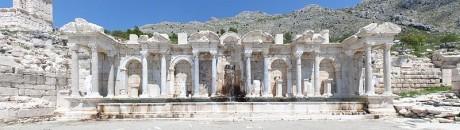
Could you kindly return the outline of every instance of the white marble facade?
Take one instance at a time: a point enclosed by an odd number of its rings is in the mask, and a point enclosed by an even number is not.
[[[141,36],[132,35],[129,41],[121,42],[103,33],[103,28],[82,19],[77,19],[60,29],[68,38],[71,44],[72,92],[73,97],[110,98],[178,98],[194,97],[198,98],[217,97],[296,97],[300,98],[309,97],[347,97],[363,95],[375,95],[375,84],[373,84],[372,51],[384,51],[384,70],[385,94],[391,95],[391,77],[390,50],[395,35],[402,31],[399,27],[391,23],[374,23],[360,29],[358,33],[346,39],[341,43],[329,43],[329,30],[319,32],[307,31],[295,37],[292,43],[282,43],[282,35],[276,34],[276,38],[268,33],[260,31],[252,31],[242,35],[230,32],[222,35],[209,31],[202,31],[190,34],[180,33],[178,44],[172,44],[167,35],[156,33],[149,37],[145,35]],[[89,91],[83,93],[85,84],[91,84]],[[91,80],[84,80],[90,75]],[[92,81],[87,83],[83,81]]]

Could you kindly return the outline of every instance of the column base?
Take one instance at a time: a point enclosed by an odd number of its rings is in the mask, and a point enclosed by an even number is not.
[[[69,96],[76,98],[78,98],[82,96],[79,94],[72,94]]]
[[[376,96],[376,94],[371,92],[372,93],[366,93],[363,95],[368,96]]]
[[[393,92],[385,92],[381,95],[388,96],[396,96],[398,95],[391,93]]]
[[[142,98],[147,98],[151,97],[147,94],[143,94],[138,97]]]
[[[85,97],[94,98],[102,98],[102,96],[98,93],[93,93],[95,94],[90,94]]]

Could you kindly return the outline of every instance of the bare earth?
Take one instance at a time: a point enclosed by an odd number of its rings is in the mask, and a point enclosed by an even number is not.
[[[229,130],[244,129],[251,130],[255,129],[272,130],[307,130],[305,129],[320,130],[324,129],[331,130],[409,130],[413,129],[434,130],[457,130],[460,128],[460,124],[432,124],[420,120],[400,119],[383,119],[381,120],[311,120],[289,121],[209,121],[188,121],[166,120],[126,120],[104,121],[65,122],[49,122],[33,124],[19,125],[4,126],[0,128],[6,130],[180,130],[184,129],[193,130]]]

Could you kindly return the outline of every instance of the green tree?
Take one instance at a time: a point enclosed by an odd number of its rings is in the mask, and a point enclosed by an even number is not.
[[[424,44],[425,43],[427,42],[428,37],[426,34],[418,32],[410,32],[406,34],[404,34],[402,35],[400,40],[403,44],[408,46],[412,48],[414,51],[414,55],[419,56],[417,57],[423,56],[423,54],[426,50],[426,48]]]
[[[231,27],[227,30],[230,32],[238,33],[238,30],[235,28]]]
[[[178,37],[176,33],[171,33],[169,36],[170,41],[174,44],[178,44]]]
[[[445,43],[456,42],[460,41],[460,40],[459,36],[453,33],[450,33],[446,34],[443,36],[442,37],[440,40],[441,43]]]
[[[284,33],[284,39],[283,40],[284,44],[291,43],[292,41],[292,32],[288,32]]]
[[[226,33],[227,32],[223,29],[219,29],[221,30],[217,33],[221,35],[222,35]]]

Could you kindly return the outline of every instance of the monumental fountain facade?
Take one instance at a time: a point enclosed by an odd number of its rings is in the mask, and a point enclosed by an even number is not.
[[[82,115],[86,113],[88,117],[96,115],[110,115],[114,117],[130,116],[171,117],[199,117],[200,113],[209,117],[209,113],[241,113],[248,114],[281,112],[282,113],[318,113],[343,111],[362,112],[366,109],[387,107],[391,102],[393,96],[391,86],[391,59],[390,50],[395,36],[401,31],[400,27],[391,23],[373,23],[360,29],[358,33],[346,39],[341,43],[330,43],[328,29],[317,33],[308,30],[301,34],[296,36],[292,43],[284,43],[282,34],[273,35],[260,31],[252,31],[242,35],[230,32],[221,36],[211,31],[201,31],[188,35],[184,33],[178,33],[178,43],[174,45],[166,34],[154,33],[150,36],[144,35],[140,36],[132,35],[128,41],[121,42],[104,33],[103,28],[95,24],[90,23],[83,19],[78,19],[67,24],[59,30],[65,34],[69,41],[71,58],[71,95],[65,97],[67,105],[63,105],[64,115]],[[384,81],[385,91],[381,94],[376,94],[375,90],[376,82],[371,65],[373,51],[383,51],[384,57]]]

